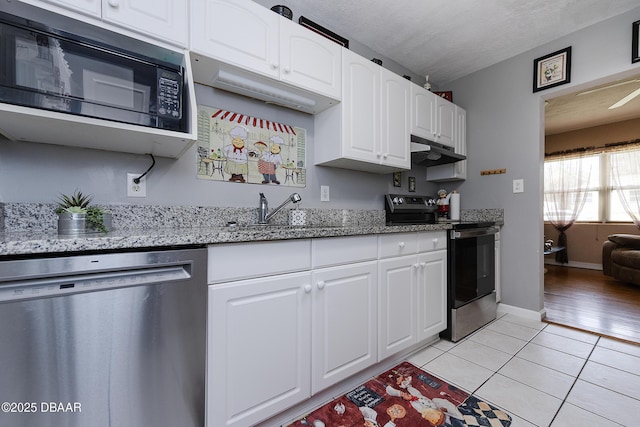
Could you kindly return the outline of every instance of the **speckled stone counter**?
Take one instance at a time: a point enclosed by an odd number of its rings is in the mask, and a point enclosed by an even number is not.
[[[112,210],[114,230],[108,233],[75,237],[64,237],[57,234],[57,218],[54,204],[12,203],[0,204],[0,256],[73,252],[119,250],[142,248],[154,248],[254,241],[332,237],[373,234],[445,230],[451,228],[451,224],[445,223],[426,225],[385,226],[385,212],[381,210],[315,209],[300,209],[306,212],[306,226],[289,226],[287,210],[273,217],[270,225],[263,226],[257,225],[257,210],[253,208],[232,208],[124,205],[100,206]],[[461,211],[461,221],[494,221],[499,224],[504,223],[501,209]],[[231,228],[225,225],[230,221],[235,221],[239,226]]]

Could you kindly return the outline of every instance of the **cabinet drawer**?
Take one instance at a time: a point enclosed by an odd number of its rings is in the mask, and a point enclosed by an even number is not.
[[[419,233],[418,238],[418,252],[426,252],[430,251],[446,249],[447,245],[446,231],[439,231],[435,232],[429,232]]]
[[[274,241],[210,245],[208,249],[208,283],[214,283],[298,271],[310,269],[311,259],[310,240],[291,240],[287,241]]]
[[[314,268],[351,263],[376,259],[377,255],[377,239],[375,235],[369,235],[365,236],[356,236],[329,238],[315,239],[312,242],[312,265]]]
[[[399,233],[397,234],[379,235],[379,250],[378,254],[380,258],[413,254],[417,253],[417,233]]]

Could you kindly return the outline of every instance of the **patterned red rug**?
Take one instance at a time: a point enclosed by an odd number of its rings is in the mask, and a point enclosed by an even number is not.
[[[506,413],[451,385],[440,379],[425,372],[408,362],[403,362],[390,370],[370,380],[346,394],[337,398],[325,405],[292,423],[289,427],[352,427],[356,426],[375,427],[435,427],[440,426],[463,427],[469,426],[506,427],[511,426],[511,417]]]

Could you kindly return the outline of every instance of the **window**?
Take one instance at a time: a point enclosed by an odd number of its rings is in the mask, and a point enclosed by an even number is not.
[[[569,220],[573,214],[573,209],[577,210],[577,222],[631,222],[632,218],[623,207],[625,202],[619,195],[623,191],[627,203],[632,207],[640,204],[640,170],[635,166],[640,158],[640,148],[637,143],[623,147],[608,147],[585,154],[583,149],[580,156],[575,152],[550,155],[545,158],[544,167],[544,189],[545,195],[544,220]],[[569,209],[556,209],[549,200],[561,199],[560,205]],[[575,201],[585,190],[583,205]],[[580,182],[578,174],[584,175],[582,184],[567,184]]]

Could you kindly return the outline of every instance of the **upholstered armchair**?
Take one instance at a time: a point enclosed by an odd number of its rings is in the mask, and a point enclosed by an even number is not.
[[[640,286],[640,235],[622,234],[616,234],[608,236],[608,240],[603,243],[602,252],[602,259],[603,273],[616,279],[625,282],[631,283]]]

